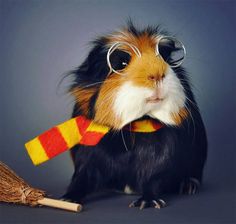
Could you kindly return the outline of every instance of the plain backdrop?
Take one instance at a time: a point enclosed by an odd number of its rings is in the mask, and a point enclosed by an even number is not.
[[[67,152],[50,161],[37,167],[33,166],[24,148],[24,143],[53,126],[69,118],[72,110],[73,99],[64,92],[71,80],[66,80],[58,87],[59,82],[64,73],[78,66],[86,56],[90,48],[88,43],[98,35],[105,34],[124,25],[128,17],[132,18],[135,24],[141,27],[159,24],[176,36],[184,43],[187,50],[187,56],[184,65],[190,74],[196,96],[207,130],[209,145],[209,151],[204,178],[204,183],[201,193],[191,197],[181,197],[177,196],[169,200],[170,205],[163,210],[147,209],[143,211],[127,208],[128,203],[137,197],[109,194],[97,196],[86,204],[84,212],[79,215],[47,208],[32,208],[1,204],[0,209],[0,223],[7,223],[231,223],[236,222],[235,180],[236,122],[236,101],[235,82],[236,68],[235,63],[236,47],[235,43],[236,37],[235,31],[236,25],[236,6],[235,1],[222,1],[204,0],[200,1],[184,0],[123,0],[117,1],[110,0],[1,0],[0,13],[0,159],[6,163],[28,182],[32,185],[43,189],[53,196],[58,197],[64,192],[74,169]]]

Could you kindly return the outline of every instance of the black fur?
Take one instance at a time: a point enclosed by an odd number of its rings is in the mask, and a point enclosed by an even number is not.
[[[121,132],[111,132],[106,135],[98,145],[92,147],[79,145],[75,147],[72,151],[75,163],[75,171],[73,175],[72,180],[64,197],[69,200],[81,202],[84,197],[90,193],[106,188],[124,190],[125,185],[129,185],[131,189],[141,194],[141,198],[131,205],[140,206],[144,200],[146,206],[151,206],[154,200],[158,201],[162,194],[168,192],[178,192],[181,186],[185,192],[192,193],[190,187],[196,190],[197,185],[191,185],[193,178],[202,181],[203,169],[206,158],[207,150],[207,143],[205,129],[186,74],[183,68],[179,67],[174,70],[184,87],[187,97],[189,98],[188,105],[191,115],[178,127],[165,126],[157,132],[149,133],[132,133],[127,131],[123,131],[128,150],[127,152],[122,139]],[[96,41],[95,46],[83,64],[74,72],[75,76],[75,82],[72,87],[78,86],[84,86],[91,83],[104,80],[108,71],[107,65],[105,60],[106,52],[103,39]],[[88,118],[93,118],[94,105],[100,85],[98,85],[96,94],[92,97],[90,105],[91,114]],[[128,29],[132,33],[137,36],[142,34],[143,31],[139,31],[131,24]],[[157,28],[151,29],[150,27],[144,31],[152,35],[158,32]],[[73,116],[79,116],[79,105],[75,105]]]
[[[109,71],[106,60],[107,50],[106,46],[105,48],[106,38],[102,37],[92,42],[93,47],[85,61],[83,62],[81,66],[67,74],[75,76],[74,77],[74,82],[68,92],[72,91],[75,87],[89,88],[90,85],[97,82],[100,82],[104,81]],[[97,88],[97,90],[93,96],[92,97],[89,104],[90,108],[88,116],[89,120],[94,118],[94,107],[101,84],[97,84],[99,85],[92,85],[93,88]],[[79,114],[83,113],[82,112],[80,108],[80,105],[76,105],[75,108],[74,113]],[[77,115],[72,115],[75,116]]]

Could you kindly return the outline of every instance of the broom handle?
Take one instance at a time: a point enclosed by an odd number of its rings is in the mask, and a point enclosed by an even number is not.
[[[63,209],[76,212],[80,212],[82,209],[82,205],[75,203],[59,200],[47,198],[42,198],[44,199],[37,200],[38,204],[47,206],[57,208]]]

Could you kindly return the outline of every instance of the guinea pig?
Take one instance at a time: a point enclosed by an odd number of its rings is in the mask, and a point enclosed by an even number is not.
[[[76,98],[72,117],[82,116],[100,125],[108,126],[110,130],[96,146],[77,145],[72,149],[71,153],[75,168],[70,185],[63,197],[65,200],[83,203],[85,197],[90,193],[106,189],[116,190],[141,195],[138,199],[132,202],[129,206],[142,208],[153,207],[159,209],[167,205],[162,196],[168,193],[196,194],[202,181],[203,170],[207,155],[207,139],[204,125],[185,69],[181,66],[186,52],[183,43],[156,27],[149,26],[145,29],[138,29],[130,21],[124,28],[96,39],[93,43],[93,47],[84,62],[77,68],[71,72],[74,79],[69,91]],[[145,131],[137,132],[131,130],[131,126],[141,121],[148,121],[159,127],[152,131]]]

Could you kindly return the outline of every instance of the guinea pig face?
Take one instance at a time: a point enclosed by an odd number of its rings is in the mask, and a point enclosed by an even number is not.
[[[120,129],[129,123],[146,115],[159,120],[165,124],[170,125],[179,125],[188,115],[185,105],[186,98],[184,88],[180,80],[171,65],[171,61],[170,57],[171,51],[171,43],[163,42],[161,48],[158,44],[162,36],[154,32],[148,32],[148,30],[141,32],[131,32],[131,29],[125,29],[106,37],[103,51],[106,52],[106,61],[102,66],[106,67],[104,76],[99,86],[82,89],[77,97],[77,101],[81,106],[86,111],[93,109],[94,113],[93,117],[96,122],[113,127],[115,129]],[[94,108],[89,108],[92,97],[94,101]],[[79,93],[78,88],[75,92]],[[95,66],[95,63],[89,66]],[[80,99],[84,99],[83,103]],[[84,91],[83,95],[81,91]]]

